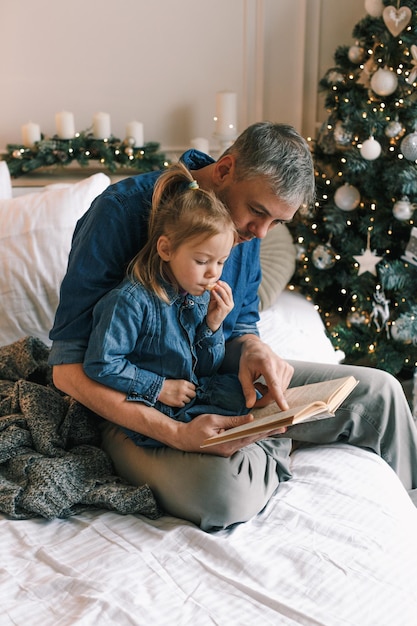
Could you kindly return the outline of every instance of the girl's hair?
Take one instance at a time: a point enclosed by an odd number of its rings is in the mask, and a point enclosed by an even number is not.
[[[139,282],[166,302],[170,301],[164,283],[165,282],[175,286],[175,280],[170,271],[169,265],[160,258],[157,249],[158,239],[163,235],[169,238],[171,250],[175,252],[180,246],[189,240],[197,238],[210,238],[229,230],[233,233],[236,242],[237,234],[231,215],[224,205],[213,192],[199,188],[191,173],[182,162],[171,165],[157,180],[152,197],[152,206],[149,219],[147,242],[130,263],[128,269],[128,275]]]

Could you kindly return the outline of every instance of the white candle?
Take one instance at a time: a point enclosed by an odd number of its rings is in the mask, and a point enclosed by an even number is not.
[[[55,114],[55,123],[58,137],[61,139],[72,139],[75,134],[75,129],[74,116],[72,112],[63,111]]]
[[[222,91],[216,93],[216,115],[214,119],[216,123],[216,134],[222,137],[229,138],[234,138],[237,134],[237,97],[236,93],[227,91]]]
[[[206,154],[209,154],[209,143],[208,139],[201,137],[196,137],[198,138],[191,139],[190,143],[192,148],[193,148]]]
[[[37,142],[41,141],[41,134],[39,125],[32,122],[28,122],[27,124],[23,125],[21,130],[22,132],[22,142],[24,146],[29,147],[33,146]]]
[[[97,139],[108,139],[111,135],[111,129],[110,114],[102,112],[96,112],[93,117],[93,136]]]
[[[134,139],[134,146],[138,147],[142,147],[144,145],[143,124],[137,121],[133,121],[128,123],[126,127],[126,139],[130,138]]]

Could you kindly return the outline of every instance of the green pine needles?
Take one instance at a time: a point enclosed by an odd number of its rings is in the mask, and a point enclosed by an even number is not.
[[[334,55],[335,65],[327,71],[319,86],[324,95],[327,118],[312,145],[316,171],[317,200],[314,208],[302,208],[290,228],[298,248],[298,262],[292,284],[317,305],[335,347],[344,351],[348,363],[362,363],[381,368],[395,374],[413,370],[417,364],[417,116],[417,0],[403,0],[398,8],[387,0],[380,5],[389,10],[377,17],[366,16],[354,27],[352,46],[339,46]]]
[[[130,170],[139,173],[162,169],[168,165],[168,161],[163,153],[159,152],[159,143],[149,142],[141,147],[134,146],[127,140],[122,141],[114,137],[107,139],[98,139],[88,132],[76,133],[74,138],[66,140],[55,137],[42,139],[30,148],[16,144],[8,144],[7,149],[7,154],[1,158],[7,162],[11,176],[17,177],[41,168],[51,166],[67,166],[74,162],[82,166],[88,166],[91,161],[96,162],[113,173],[121,168]]]

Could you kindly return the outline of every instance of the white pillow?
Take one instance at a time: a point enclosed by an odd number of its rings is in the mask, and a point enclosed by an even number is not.
[[[12,196],[12,190],[11,179],[9,169],[7,163],[3,161],[0,161],[0,199],[10,199]]]
[[[280,224],[268,232],[265,238],[261,241],[260,250],[260,261],[262,272],[262,280],[258,291],[261,311],[268,309],[276,300],[278,296],[286,287],[294,273],[296,264],[296,248],[289,230],[285,224]]]
[[[28,335],[36,336],[50,346],[48,334],[53,322],[59,296],[59,288],[66,270],[72,236],[76,223],[89,207],[94,198],[100,194],[110,183],[110,178],[103,173],[98,173],[78,183],[66,185],[52,185],[37,193],[32,193],[14,198],[0,201],[0,345],[6,345]]]

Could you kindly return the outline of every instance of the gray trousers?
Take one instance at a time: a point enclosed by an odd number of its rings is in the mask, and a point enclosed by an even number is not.
[[[286,434],[249,445],[228,458],[205,454],[183,452],[166,447],[150,448],[136,446],[117,426],[107,422],[103,428],[103,447],[111,458],[119,475],[135,485],[148,484],[162,508],[169,514],[191,521],[205,530],[227,527],[234,523],[246,521],[262,510],[281,482],[290,478],[289,459],[291,444],[299,446],[345,442],[374,452],[383,458],[394,470],[407,490],[416,490],[409,495],[414,499],[417,493],[417,430],[400,383],[392,376],[378,369],[340,365],[299,362],[291,362],[295,369],[291,387],[352,374],[361,381],[333,418],[293,426]]]

